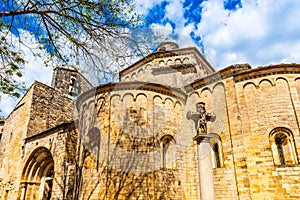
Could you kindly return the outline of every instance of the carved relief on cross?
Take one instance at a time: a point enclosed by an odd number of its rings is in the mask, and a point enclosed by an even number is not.
[[[200,102],[196,104],[196,112],[187,111],[187,119],[191,119],[193,120],[195,124],[195,128],[197,132],[197,135],[203,135],[207,134],[207,122],[210,121],[214,121],[216,117],[212,114],[206,112],[205,105],[205,103],[204,102]]]

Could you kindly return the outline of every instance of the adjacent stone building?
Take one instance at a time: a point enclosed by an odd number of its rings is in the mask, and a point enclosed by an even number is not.
[[[179,199],[227,199],[300,199],[300,134],[299,130],[300,106],[300,64],[281,64],[251,69],[248,64],[234,65],[216,72],[195,47],[180,49],[174,42],[163,42],[157,47],[157,51],[152,53],[120,72],[120,82],[100,85],[94,88],[77,70],[55,68],[51,87],[36,81],[31,87],[5,121],[0,121],[1,142],[0,147],[0,200],[15,199],[21,200],[46,199],[142,199]]]

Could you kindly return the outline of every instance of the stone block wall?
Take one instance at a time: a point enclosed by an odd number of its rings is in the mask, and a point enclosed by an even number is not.
[[[1,178],[0,187],[0,199],[8,198],[15,199],[18,194],[19,183],[20,177],[22,172],[20,167],[22,164],[22,152],[24,144],[24,139],[27,133],[27,128],[29,121],[29,117],[30,115],[28,111],[30,110],[32,99],[32,95],[35,87],[31,87],[24,97],[20,101],[5,121],[5,125],[3,129],[1,140],[0,169],[0,180]]]
[[[289,74],[286,68],[277,67],[277,72],[269,74],[271,70],[262,70],[255,72],[262,77],[240,81],[236,84],[237,102],[239,109],[239,120],[241,124],[242,132],[240,132],[241,137],[232,139],[245,149],[245,156],[240,162],[236,163],[237,168],[244,168],[245,172],[237,175],[237,177],[243,177],[247,181],[247,185],[240,185],[238,190],[244,190],[249,187],[248,193],[249,199],[260,199],[266,197],[274,199],[299,199],[299,187],[295,186],[300,184],[300,182],[296,180],[299,175],[299,155],[300,151],[299,146],[299,124],[298,120],[299,116],[299,95],[297,85],[298,75],[299,68],[294,68],[295,72]],[[279,160],[278,155],[277,148],[272,148],[271,131],[278,129],[290,130],[293,139],[289,141],[294,144],[290,148],[295,150],[294,162],[281,165],[275,160]],[[235,157],[239,156],[239,151],[234,151]],[[237,75],[236,79],[241,78]]]
[[[73,124],[73,100],[62,94],[60,89],[67,89],[70,80],[60,84],[56,78],[53,83],[55,88],[36,82],[33,85],[4,123],[0,122],[1,143],[0,148],[0,199],[27,197],[38,198],[36,190],[43,181],[37,179],[33,182],[27,181],[26,170],[29,164],[36,161],[42,163],[43,159],[53,159],[54,178],[53,182],[52,199],[70,199],[76,196],[82,199],[201,199],[197,145],[192,138],[197,134],[194,122],[187,119],[187,112],[196,111],[196,103],[204,101],[206,111],[216,116],[216,120],[208,123],[208,132],[216,137],[220,143],[220,166],[213,169],[215,195],[216,199],[300,199],[300,122],[300,66],[291,64],[252,69],[247,64],[225,69],[186,85],[185,91],[173,88],[165,82],[166,86],[153,83],[135,82],[111,83],[92,89],[86,81],[86,90],[77,98],[78,120]],[[55,78],[64,77],[68,74],[58,70]],[[178,55],[172,62],[181,61]],[[35,154],[41,150],[41,156]],[[29,185],[26,192],[25,184]]]
[[[31,107],[29,111],[30,113],[30,117],[28,127],[27,136],[29,137],[39,133],[43,131],[54,127],[62,123],[69,122],[73,120],[73,115],[74,101],[66,96],[62,96],[61,92],[51,87],[38,82],[35,82],[32,87],[33,87],[32,98],[32,103]]]

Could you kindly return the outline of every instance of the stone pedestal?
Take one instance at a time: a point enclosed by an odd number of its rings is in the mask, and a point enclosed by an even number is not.
[[[209,143],[210,137],[207,135],[198,135],[193,138],[197,143],[198,155],[199,170],[200,188],[201,200],[213,200],[215,199],[214,188],[213,174],[211,157],[211,153],[210,142]]]

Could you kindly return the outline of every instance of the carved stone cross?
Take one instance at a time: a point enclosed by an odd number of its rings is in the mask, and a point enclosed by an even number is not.
[[[197,132],[197,135],[203,135],[207,134],[207,122],[210,121],[214,121],[216,117],[215,116],[211,114],[206,112],[205,105],[205,103],[204,102],[200,102],[196,104],[196,112],[187,111],[187,119],[191,119],[193,120],[195,124],[195,128]]]
[[[192,139],[197,142],[198,160],[200,186],[201,200],[215,200],[214,185],[214,178],[213,174],[211,157],[210,152],[211,151],[210,142],[211,134],[207,134],[207,121],[214,121],[216,117],[211,114],[206,112],[205,106],[205,102],[200,102],[196,104],[196,112],[190,112],[192,111],[187,112],[187,119],[193,119],[197,133],[197,135]]]

